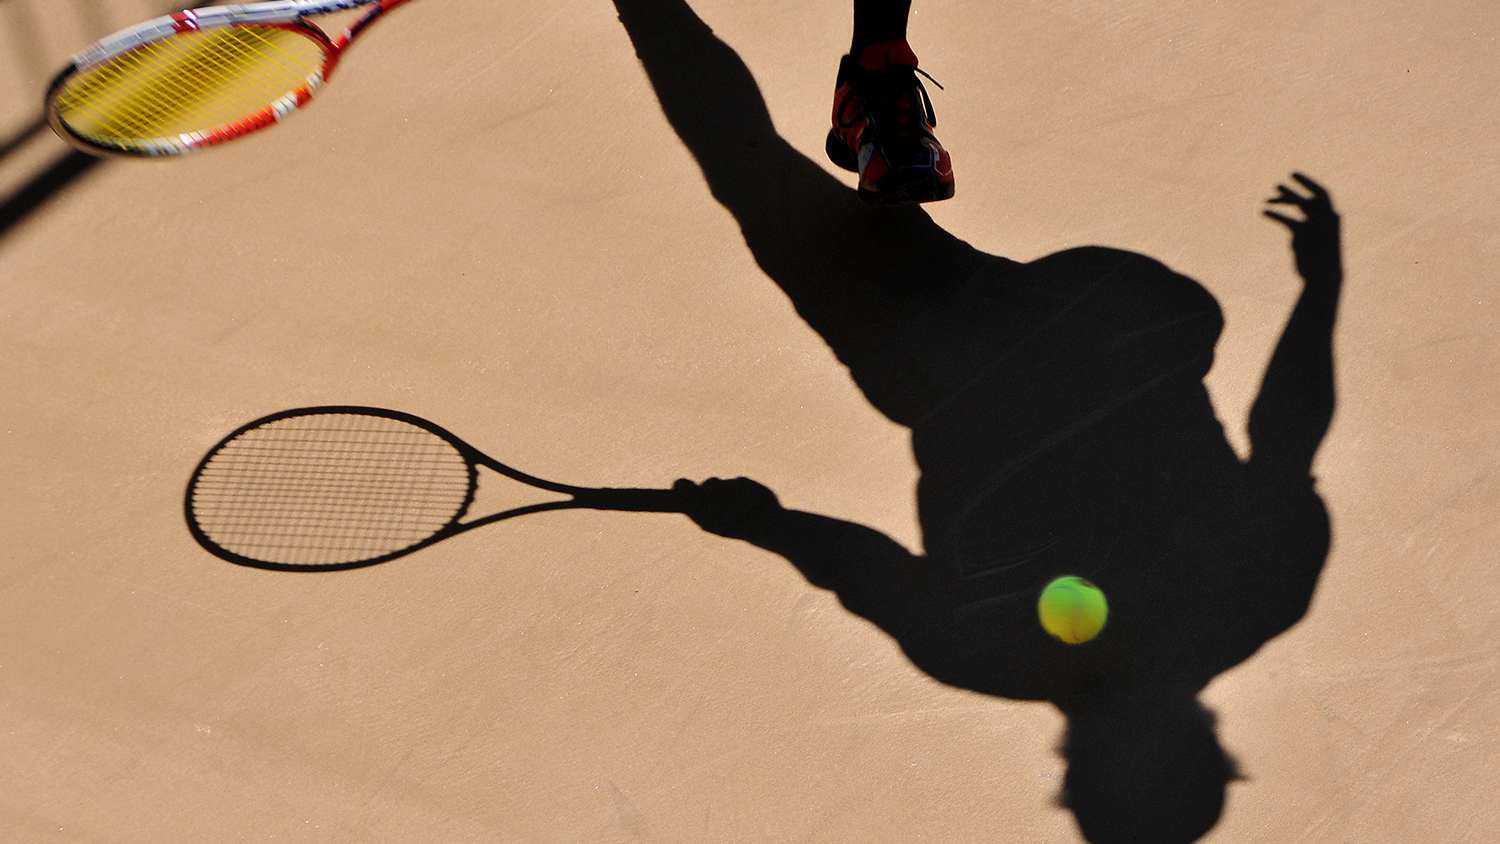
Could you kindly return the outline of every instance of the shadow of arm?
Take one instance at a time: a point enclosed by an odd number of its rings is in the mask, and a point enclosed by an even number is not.
[[[1248,421],[1252,463],[1299,475],[1309,474],[1316,452],[1330,426],[1336,402],[1332,339],[1343,278],[1339,218],[1325,189],[1298,173],[1294,178],[1312,194],[1306,197],[1283,186],[1271,202],[1299,207],[1306,217],[1300,220],[1267,210],[1267,215],[1287,226],[1293,234],[1292,248],[1304,286],[1271,359]]]
[[[700,527],[718,535],[741,540],[786,558],[814,586],[834,592],[847,609],[871,621],[898,638],[926,619],[930,619],[940,595],[926,558],[914,555],[883,533],[863,525],[803,511],[784,509],[769,489],[744,477],[731,480],[711,479],[700,485],[680,480],[674,488],[686,505],[683,509]]]

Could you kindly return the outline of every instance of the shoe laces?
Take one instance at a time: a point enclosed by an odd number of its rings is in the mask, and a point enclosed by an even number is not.
[[[920,80],[916,80],[916,87],[919,93],[927,119],[929,125],[936,127],[937,120],[931,99]],[[923,76],[940,90],[946,90],[939,82],[927,72],[919,68],[913,68],[914,72]]]
[[[937,119],[931,99],[918,75],[923,76],[940,90],[944,90],[944,86],[928,73],[917,67],[893,64],[871,74],[905,75],[907,71],[911,72],[911,85],[893,85],[881,91],[879,96],[867,98],[871,110],[892,111],[897,115],[896,124],[902,125],[908,113],[915,108],[919,108],[927,126],[936,127]],[[872,81],[872,88],[880,89],[886,87]],[[915,88],[915,103],[911,102]]]

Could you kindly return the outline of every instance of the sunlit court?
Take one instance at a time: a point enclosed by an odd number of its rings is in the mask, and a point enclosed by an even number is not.
[[[1500,409],[1494,291],[1500,272],[1500,7],[1474,0],[1201,2],[773,0],[356,0],[182,10],[159,0],[3,0],[0,19],[0,840],[19,842],[1056,842],[1464,844],[1500,838],[1500,573]]]

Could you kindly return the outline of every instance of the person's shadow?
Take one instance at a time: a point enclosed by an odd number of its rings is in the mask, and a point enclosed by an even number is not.
[[[786,557],[814,584],[834,591],[847,608],[887,631],[916,665],[943,683],[1007,698],[1053,702],[1070,720],[1062,751],[1069,765],[1061,800],[1092,842],[1189,842],[1217,823],[1235,766],[1217,743],[1212,716],[1195,698],[1210,679],[1245,659],[1304,615],[1329,547],[1329,523],[1309,470],[1334,408],[1331,338],[1341,278],[1338,220],[1325,191],[1298,175],[1305,193],[1284,188],[1270,201],[1301,208],[1306,219],[1266,212],[1290,227],[1305,290],[1275,352],[1250,420],[1251,455],[1242,461],[1229,446],[1203,384],[1223,322],[1217,303],[1203,287],[1144,255],[1096,247],[1069,250],[1025,264],[982,253],[940,228],[918,206],[875,209],[778,136],[749,69],[681,0],[614,0],[668,120],[697,160],[715,197],[734,215],[757,262],[830,346],[874,407],[909,430],[921,477],[916,493],[925,554],[916,555],[869,527],[782,508],[768,489],[747,479],[677,482],[689,515],[708,531],[748,541]],[[1048,636],[1037,621],[1036,599],[1046,582],[1071,573],[1097,583],[1111,604],[1107,625],[1093,641],[1071,646]]]

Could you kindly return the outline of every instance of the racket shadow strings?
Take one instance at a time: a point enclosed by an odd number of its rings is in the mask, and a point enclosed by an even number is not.
[[[427,539],[462,516],[472,499],[478,476],[454,446],[425,430],[393,419],[345,414],[322,414],[287,418],[253,428],[222,444],[197,473],[191,504],[194,521],[215,545],[250,558],[293,565],[321,565],[386,556]]]

